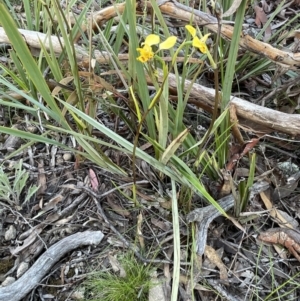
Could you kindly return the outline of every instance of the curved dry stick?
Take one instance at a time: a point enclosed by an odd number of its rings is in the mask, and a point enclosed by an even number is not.
[[[23,276],[13,283],[5,287],[0,287],[0,301],[19,301],[29,293],[42,279],[47,273],[50,268],[57,262],[67,253],[83,245],[96,245],[100,243],[104,236],[104,234],[100,231],[86,231],[84,232],[80,232],[67,237],[58,242],[49,248],[45,253],[41,255],[33,265]]]

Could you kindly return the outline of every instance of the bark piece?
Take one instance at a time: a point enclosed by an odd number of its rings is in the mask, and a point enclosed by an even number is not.
[[[284,228],[272,228],[260,234],[258,238],[259,239],[264,242],[270,243],[273,244],[279,244],[285,247],[294,255],[296,259],[300,262],[300,232],[294,229]]]

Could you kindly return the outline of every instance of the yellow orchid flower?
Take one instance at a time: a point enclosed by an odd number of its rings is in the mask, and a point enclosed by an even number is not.
[[[193,47],[195,47],[199,49],[203,54],[206,54],[208,51],[207,44],[206,46],[206,41],[208,37],[210,34],[211,33],[207,34],[200,39],[196,36],[193,38],[193,44],[192,42]]]
[[[193,39],[193,44],[192,42],[193,47],[198,48],[202,53],[206,54],[208,51],[207,44],[206,46],[206,41],[208,37],[211,34],[207,34],[200,39],[196,36],[197,31],[196,30],[193,26],[189,25],[186,25],[185,27],[190,34],[192,35]]]
[[[144,63],[153,58],[155,53],[153,51],[151,46],[155,45],[160,44],[159,45],[158,51],[160,50],[164,50],[172,48],[175,44],[177,39],[174,35],[168,38],[163,42],[159,44],[160,43],[160,39],[159,35],[151,34],[146,37],[144,44],[143,42],[142,44],[143,48],[137,48],[137,50],[140,54],[140,56],[136,59],[139,61],[143,63]]]
[[[210,35],[210,33],[203,36],[199,39],[197,36],[197,31],[194,27],[190,25],[186,25],[185,27],[189,33],[190,33],[193,38],[192,42],[192,46],[199,49],[203,54],[206,54],[210,62],[212,68],[215,69],[216,67],[216,65],[207,47],[206,42],[207,40]]]
[[[137,50],[140,54],[140,56],[136,59],[139,61],[143,63],[147,62],[147,61],[152,59],[154,57],[154,53],[151,46],[158,44],[160,42],[160,38],[159,36],[154,34],[151,34],[146,37],[145,42],[142,43],[143,48],[137,48]]]
[[[139,61],[143,63],[147,62],[147,61],[152,59],[154,57],[154,53],[152,49],[148,44],[144,44],[143,48],[137,48],[137,50],[140,54],[140,56],[136,59]]]

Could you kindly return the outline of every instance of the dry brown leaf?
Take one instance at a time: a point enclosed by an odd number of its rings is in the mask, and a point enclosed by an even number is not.
[[[245,143],[244,148],[241,154],[241,157],[245,156],[246,154],[256,146],[259,141],[259,138],[254,138],[246,142],[246,145]]]
[[[110,264],[112,268],[115,273],[119,271],[121,266],[119,262],[116,257],[115,257],[111,255],[108,256],[108,257]]]
[[[128,217],[130,216],[130,212],[127,210],[121,207],[115,202],[114,201],[114,195],[108,195],[106,199],[107,204],[110,206],[113,211],[120,215],[124,217]]]
[[[72,75],[71,77],[67,77],[62,79],[59,83],[55,83],[57,84],[55,88],[53,89],[51,94],[53,95],[51,96],[56,96],[60,93],[63,88],[64,90],[63,86],[64,87],[68,88],[68,86],[74,79],[74,78]]]
[[[220,272],[220,279],[224,281],[228,281],[228,276],[226,267],[217,253],[214,248],[210,247],[211,246],[206,245],[205,249],[205,253],[204,253],[211,262],[212,262],[219,268]]]
[[[258,28],[262,28],[267,21],[267,16],[263,7],[261,7],[258,5],[257,4],[254,8],[256,15],[255,22],[258,27]],[[271,36],[271,25],[269,25],[265,30],[264,41],[268,40]]]
[[[58,194],[49,201],[46,206],[42,208],[41,212],[40,212],[34,217],[32,218],[35,219],[43,214],[48,211],[53,209],[58,203],[65,199],[64,195]]]
[[[227,218],[239,229],[245,233],[246,233],[246,231],[244,227],[235,219],[237,218],[233,218],[235,217],[228,215],[230,214],[227,214]]]
[[[226,17],[230,16],[236,12],[237,8],[239,8],[240,4],[241,4],[242,0],[234,0],[231,6],[222,16],[222,17]]]
[[[19,278],[27,271],[29,267],[29,263],[27,262],[23,262],[25,261],[21,262],[17,270],[16,276],[18,277],[16,278]]]
[[[92,188],[93,191],[98,191],[99,187],[99,183],[96,173],[93,171],[94,170],[90,168],[89,171],[89,178]]]
[[[256,14],[255,22],[258,28],[261,28],[267,21],[267,16],[264,11],[263,8],[258,5],[255,5],[254,10]]]
[[[163,272],[165,277],[166,277],[170,282],[172,277],[171,276],[170,265],[169,263],[165,263],[164,266]],[[170,246],[171,247],[168,247],[166,251],[167,251],[167,254],[168,258],[172,258],[173,252],[174,252],[174,248]]]
[[[167,209],[167,210],[172,208],[172,200],[167,200],[169,201],[161,202],[159,203],[162,208]]]
[[[74,218],[75,214],[71,215],[65,218],[59,220],[55,222],[56,227],[57,226],[62,225],[66,225],[68,223]]]
[[[234,169],[238,161],[239,160],[248,153],[256,146],[260,139],[258,138],[254,138],[244,143],[246,144],[242,145],[244,146],[238,145],[232,145],[230,149],[230,157],[229,161],[226,166],[226,170],[229,171],[235,170]]]
[[[235,138],[236,138],[240,145],[244,145],[245,143],[242,135],[238,127],[239,122],[236,114],[236,108],[235,106],[231,104],[229,107],[230,121],[232,128],[232,132]]]
[[[296,219],[292,217],[285,211],[278,209],[277,208],[277,212],[290,224],[291,224],[294,229],[297,229],[299,226],[299,224]]]
[[[211,274],[213,269],[215,269],[216,265],[215,263],[211,261],[206,257],[203,261],[202,265],[201,274],[202,275],[205,277]],[[224,248],[220,248],[216,250],[217,255],[221,258],[223,256],[224,252]],[[197,269],[198,267],[196,263]],[[195,278],[194,281],[195,283]]]
[[[22,245],[15,248],[16,249],[11,250],[11,254],[13,255],[17,255],[18,254],[29,246],[35,241],[37,237],[41,232],[43,229],[40,227],[36,227],[36,229],[24,240]],[[42,225],[41,223],[40,225]]]
[[[270,214],[273,218],[277,220],[280,227],[290,228],[293,229],[293,227],[281,214],[276,208],[274,208],[272,203],[267,194],[268,189],[267,191],[260,192],[260,196],[265,205],[268,210],[270,210]]]
[[[171,226],[170,228],[170,223],[165,222],[160,219],[157,219],[153,217],[151,219],[151,223],[157,227],[161,229],[166,232],[166,231],[170,230]]]
[[[269,4],[267,1],[263,0],[260,2],[262,3],[262,7],[264,11],[264,12],[269,13],[270,13],[274,6],[274,3],[273,2],[269,2]]]
[[[223,181],[222,186],[219,193],[218,197],[220,198],[226,196],[230,194],[232,189],[231,184],[232,177],[230,172],[228,170],[222,169],[220,171],[222,175]]]
[[[6,277],[4,281],[1,283],[1,287],[4,287],[9,285],[13,283],[14,281],[15,283],[15,278],[13,277],[7,276],[9,277]]]
[[[8,229],[8,230],[5,231],[4,237],[6,241],[14,240],[16,238],[17,232],[16,227],[15,229],[14,225],[10,225]]]
[[[273,245],[274,248],[276,252],[277,252],[281,259],[282,259],[286,260],[288,257],[288,251],[280,245]]]
[[[19,137],[13,135],[9,135],[9,136],[5,141],[1,148],[1,150],[6,150],[9,152],[11,152],[17,149],[21,146],[23,140]],[[11,127],[12,129],[16,129],[18,130],[22,129],[20,125],[19,125],[16,124]]]

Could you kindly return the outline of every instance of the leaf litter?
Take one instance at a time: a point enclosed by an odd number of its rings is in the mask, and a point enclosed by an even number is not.
[[[173,244],[171,225],[171,202],[167,192],[169,187],[146,162],[139,161],[140,166],[138,174],[138,198],[141,208],[136,208],[131,198],[133,186],[131,177],[117,177],[87,162],[81,163],[74,171],[74,158],[65,155],[63,150],[45,145],[33,145],[31,154],[25,151],[12,157],[10,161],[2,160],[3,156],[17,150],[23,142],[18,138],[7,136],[1,146],[1,159],[3,163],[3,173],[13,176],[11,166],[22,159],[22,166],[29,174],[28,185],[37,185],[40,189],[24,203],[29,190],[26,186],[16,203],[0,200],[1,238],[0,278],[2,282],[10,281],[11,277],[18,278],[27,270],[32,262],[53,244],[74,233],[86,230],[101,230],[107,236],[100,245],[83,247],[67,255],[45,275],[40,291],[36,289],[32,291],[33,300],[39,300],[39,295],[49,299],[68,300],[77,300],[74,290],[79,294],[79,285],[91,268],[100,270],[109,267],[116,270],[123,270],[115,256],[135,249],[141,261],[145,258],[142,251],[146,251],[147,257],[155,269],[166,286],[171,286]],[[254,194],[238,222],[241,227],[220,215],[207,224],[203,262],[199,255],[194,262],[195,271],[192,275],[188,253],[192,226],[188,225],[186,212],[182,210],[180,223],[182,256],[180,291],[181,300],[188,300],[193,291],[197,300],[207,300],[221,294],[220,300],[250,300],[260,290],[259,297],[264,298],[273,293],[269,288],[275,274],[276,286],[283,285],[278,300],[297,300],[291,289],[292,282],[284,285],[285,281],[295,276],[294,282],[300,281],[297,275],[300,264],[300,240],[298,231],[299,209],[299,158],[291,156],[289,152],[299,152],[297,141],[283,135],[271,140],[265,133],[259,134],[260,127],[248,125],[248,128],[237,127],[243,133],[234,137],[251,136],[249,141],[238,147],[232,146],[226,169],[232,173],[236,181],[242,181],[242,168],[249,170],[247,156],[254,148],[258,154],[256,177],[270,184],[268,190]],[[243,80],[249,96],[249,101],[270,105],[276,109],[293,113],[299,109],[299,93],[296,80],[292,85],[290,75],[276,67],[278,76],[271,72],[252,74]],[[291,1],[276,15],[272,15],[272,20],[265,30],[263,40],[267,41],[299,10],[299,1]],[[262,28],[281,1],[272,2],[262,1],[253,6],[256,30]],[[298,53],[299,38],[296,30],[289,34],[281,31],[283,46]],[[127,156],[110,150],[107,155],[124,169],[131,170]],[[217,195],[225,198],[233,192],[224,175],[219,179]],[[205,206],[201,198],[192,196],[190,211]],[[192,109],[184,113],[191,123],[198,121]],[[205,178],[207,189],[213,193],[214,183]],[[106,115],[103,119],[110,126],[117,124]],[[270,249],[260,244],[259,240],[271,244]],[[129,131],[117,128],[125,136],[130,135]],[[58,137],[71,145],[70,138]],[[289,173],[282,167],[290,164]],[[285,247],[290,252],[284,254],[281,247]],[[232,14],[237,9],[233,7],[227,14]],[[275,267],[270,274],[271,263]],[[13,126],[20,126],[20,120]],[[201,115],[204,111],[196,110]],[[283,297],[288,293],[288,298]]]

